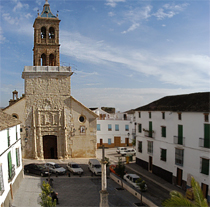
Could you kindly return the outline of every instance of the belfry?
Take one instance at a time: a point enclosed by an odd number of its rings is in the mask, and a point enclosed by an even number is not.
[[[97,115],[71,96],[71,76],[73,73],[70,67],[60,66],[59,43],[59,25],[60,21],[57,15],[52,14],[48,1],[46,0],[42,13],[38,15],[34,22],[34,36],[33,59],[33,66],[25,66],[22,75],[25,87],[25,93],[23,97],[12,102],[9,106],[5,108],[5,112],[16,115],[22,122],[22,133],[21,131],[23,158],[46,159],[66,159],[72,157],[96,157],[96,121]]]

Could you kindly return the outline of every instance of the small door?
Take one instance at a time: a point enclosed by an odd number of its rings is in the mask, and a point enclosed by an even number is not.
[[[121,143],[121,137],[114,137],[114,142],[116,147],[120,147]]]
[[[152,172],[152,168],[153,162],[152,164],[153,160],[152,162],[152,156],[149,156],[149,171]]]
[[[125,138],[126,147],[127,146],[129,146],[129,138]]]
[[[203,194],[203,195],[206,199],[208,195],[208,185],[207,185],[203,183],[202,182],[201,187]]]
[[[178,186],[182,186],[182,170],[178,168],[177,169],[177,184]]]
[[[102,147],[103,143],[103,139],[100,139],[100,144]]]

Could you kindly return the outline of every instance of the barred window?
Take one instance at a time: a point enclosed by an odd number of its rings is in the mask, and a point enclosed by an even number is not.
[[[175,164],[182,166],[183,166],[184,158],[184,151],[185,150],[181,149],[176,148],[175,151]]]
[[[0,195],[2,195],[4,191],[4,186],[3,177],[2,164],[0,164]]]
[[[148,141],[148,153],[153,153],[153,142],[152,141]]]
[[[142,153],[142,141],[139,141],[138,144],[138,152]]]
[[[161,149],[161,154],[160,158],[162,161],[166,161],[167,151],[166,149]]]

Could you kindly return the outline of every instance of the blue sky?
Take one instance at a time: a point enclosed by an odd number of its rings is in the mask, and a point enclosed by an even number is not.
[[[49,0],[51,11],[55,16],[59,10],[60,28],[60,65],[71,66],[74,73],[71,79],[72,96],[88,107],[107,106],[114,107],[118,110],[123,111],[139,107],[164,96],[209,91],[210,87],[209,20],[209,0],[203,0],[192,1],[170,0],[91,0]],[[13,90],[18,90],[20,94],[24,93],[24,83],[21,77],[24,66],[32,65],[33,33],[33,23],[37,15],[37,10],[42,11],[45,0],[1,0],[0,39],[0,106],[7,106]]]

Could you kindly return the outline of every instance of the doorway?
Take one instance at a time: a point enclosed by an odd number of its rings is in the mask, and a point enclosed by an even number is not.
[[[152,165],[153,160],[152,162],[152,156],[149,156],[149,171],[152,172],[152,167],[153,163]]]
[[[207,185],[203,183],[201,183],[201,187],[203,194],[203,195],[206,199],[208,196],[208,185]]]
[[[43,137],[43,145],[44,159],[57,159],[57,136],[51,135],[46,135],[44,136]]]
[[[121,143],[121,137],[114,137],[114,141],[115,147],[120,147]]]
[[[181,187],[182,185],[182,170],[178,168],[177,169],[177,185]]]
[[[126,147],[127,146],[129,146],[129,138],[125,138]]]

